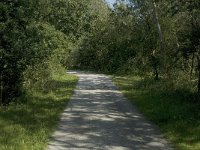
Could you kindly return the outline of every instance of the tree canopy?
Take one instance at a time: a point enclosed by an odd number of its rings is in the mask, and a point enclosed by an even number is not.
[[[39,82],[42,86],[59,68],[73,68],[86,69],[114,73],[138,73],[144,75],[151,74],[157,80],[160,78],[167,78],[174,81],[185,82],[189,82],[193,91],[200,93],[200,60],[199,56],[200,44],[200,4],[199,0],[174,1],[168,0],[151,0],[147,1],[137,0],[130,0],[126,3],[122,0],[117,0],[112,9],[102,0],[2,0],[0,4],[0,56],[1,60],[0,67],[1,72],[0,76],[1,80],[1,100],[3,104],[7,104],[23,93],[25,89]]]

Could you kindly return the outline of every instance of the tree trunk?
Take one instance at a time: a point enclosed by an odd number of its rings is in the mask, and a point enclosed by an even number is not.
[[[158,60],[155,55],[155,49],[152,53],[152,57],[151,55],[152,59],[152,64],[155,78],[155,80],[159,80],[158,66],[159,63]]]
[[[192,56],[192,61],[190,73],[190,81],[192,78],[194,66],[194,60],[195,56],[193,51]]]
[[[3,101],[3,72],[1,70],[0,79],[0,95],[1,99],[0,104],[1,105]]]
[[[153,8],[153,17],[157,27],[157,31],[159,36],[159,44],[160,42],[159,46],[159,50],[162,52],[164,47],[163,44],[163,37],[161,27],[159,21],[157,9],[157,6],[154,0],[152,0]],[[158,58],[156,58],[156,51],[154,51],[153,54],[154,58],[155,56],[155,61],[156,61],[154,65],[155,79],[156,80],[160,79],[159,78],[158,69]],[[166,63],[165,56],[164,57],[164,64]]]
[[[159,80],[158,70],[156,66],[155,71],[155,80]]]
[[[197,87],[198,91],[198,96],[200,96],[200,60],[199,56],[197,56],[198,66],[198,83]]]
[[[163,50],[163,46],[164,48],[163,43],[163,37],[161,27],[159,21],[157,9],[157,6],[154,0],[153,1],[153,13],[155,14],[153,14],[155,22],[157,27],[157,31],[159,35],[160,46],[160,50]]]

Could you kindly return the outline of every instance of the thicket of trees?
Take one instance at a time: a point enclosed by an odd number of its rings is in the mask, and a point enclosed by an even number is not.
[[[96,26],[92,33],[82,42],[77,60],[77,65],[89,69],[94,69],[99,71],[114,72],[136,72],[142,74],[152,74],[157,81],[160,78],[166,78],[175,83],[179,82],[180,88],[184,88],[186,83],[193,91],[197,91],[200,95],[200,63],[199,59],[200,43],[200,0],[187,0],[183,1],[175,0],[151,0],[147,1],[139,0],[130,0],[126,4],[122,0],[118,0],[114,6],[107,14],[107,18],[99,22],[99,26]]]
[[[6,105],[11,101],[22,95],[26,88],[30,88],[36,85],[38,86],[42,86],[51,78],[53,74],[66,67],[70,54],[81,37],[87,32],[89,32],[90,27],[90,23],[93,17],[92,10],[93,1],[87,0],[14,0],[1,0],[0,3],[0,80],[1,90],[0,89],[1,104]]]
[[[24,89],[32,87],[37,83],[44,85],[51,77],[54,73],[58,72],[58,68],[63,68],[68,66],[110,72],[136,72],[142,74],[147,74],[152,73],[157,81],[161,77],[168,78],[174,81],[182,81],[186,80],[190,82],[193,89],[196,89],[200,93],[200,29],[200,0],[187,0],[183,1],[175,0],[129,0],[127,3],[122,0],[118,0],[113,8],[109,8],[106,4],[104,0],[0,0],[0,76],[1,86],[0,95],[2,104],[6,104],[22,94]]]

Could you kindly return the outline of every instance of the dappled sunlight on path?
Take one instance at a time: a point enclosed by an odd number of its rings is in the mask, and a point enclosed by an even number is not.
[[[62,115],[61,120],[56,131],[52,137],[47,150],[73,150],[77,149],[86,150],[90,149],[93,150],[172,150],[166,140],[164,140],[157,127],[145,119],[142,114],[139,113],[135,107],[131,105],[112,82],[110,78],[104,75],[101,75],[83,72],[68,72],[75,74],[79,76],[79,81],[73,96],[66,109]]]

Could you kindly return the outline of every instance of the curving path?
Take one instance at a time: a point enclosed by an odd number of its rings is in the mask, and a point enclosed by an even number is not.
[[[172,150],[168,142],[164,139],[160,133],[158,128],[154,125],[144,118],[142,114],[138,112],[136,108],[130,104],[122,94],[118,91],[116,87],[108,76],[83,72],[75,72],[71,71],[70,74],[75,74],[80,78],[73,96],[67,107],[62,115],[60,122],[57,129],[53,135],[47,149],[50,150],[115,150]]]

